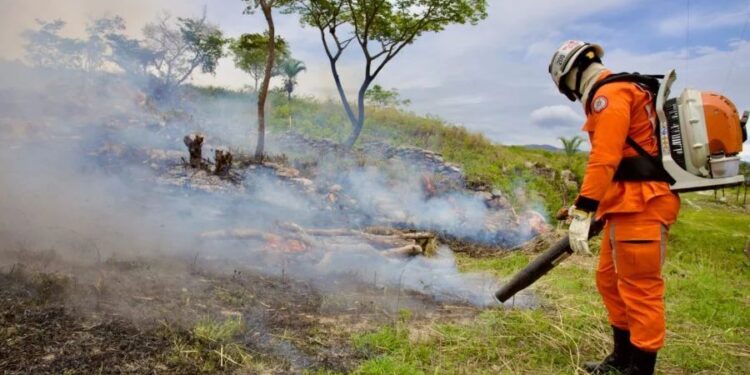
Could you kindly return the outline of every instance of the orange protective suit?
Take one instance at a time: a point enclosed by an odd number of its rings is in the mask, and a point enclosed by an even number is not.
[[[664,308],[664,283],[660,273],[665,255],[668,227],[675,222],[680,206],[679,198],[671,192],[668,183],[657,181],[613,181],[613,177],[622,158],[639,155],[625,142],[628,136],[653,156],[657,154],[658,147],[653,128],[655,117],[650,93],[630,82],[617,82],[604,85],[595,93],[587,112],[587,120],[583,129],[589,133],[591,150],[583,182],[576,206],[586,211],[595,212],[597,219],[606,219],[597,275],[597,286],[609,314],[610,323],[618,328],[629,330],[632,344],[645,351],[657,351],[663,346],[665,331]],[[602,79],[612,73],[606,71],[597,79]]]

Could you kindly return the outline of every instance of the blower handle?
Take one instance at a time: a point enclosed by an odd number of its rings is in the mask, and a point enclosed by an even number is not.
[[[520,291],[526,288],[535,282],[544,275],[573,253],[569,243],[569,238],[567,234],[565,237],[554,244],[519,272],[505,285],[495,293],[495,297],[501,302],[505,302]],[[595,237],[603,228],[604,222],[601,220],[593,223],[590,229],[589,238]]]

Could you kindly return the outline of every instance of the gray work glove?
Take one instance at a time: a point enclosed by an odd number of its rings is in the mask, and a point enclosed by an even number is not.
[[[591,256],[592,254],[589,249],[588,242],[590,227],[592,222],[593,214],[592,212],[587,212],[579,209],[572,205],[567,213],[571,221],[569,228],[569,242],[571,247],[575,253]]]

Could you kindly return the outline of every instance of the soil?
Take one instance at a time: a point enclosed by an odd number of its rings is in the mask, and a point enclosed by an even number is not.
[[[162,359],[171,346],[165,337],[140,329],[132,322],[114,315],[107,315],[96,317],[85,317],[63,306],[61,289],[68,282],[63,278],[48,274],[38,274],[30,276],[16,270],[0,275],[0,327],[0,342],[0,369],[6,374],[38,374],[47,373],[62,374],[72,370],[79,373],[122,373],[143,374],[157,372],[168,372],[169,368]]]
[[[218,368],[209,368],[180,354],[175,345],[176,341],[191,342],[196,340],[193,328],[197,322],[207,319],[219,321],[234,317],[241,317],[244,329],[232,339],[257,362],[264,364],[262,373],[293,374],[314,370],[348,373],[371,355],[354,347],[350,335],[398,320],[400,309],[409,308],[416,317],[432,321],[464,319],[476,315],[479,311],[473,307],[438,304],[427,296],[381,289],[353,280],[337,280],[335,285],[312,285],[288,277],[266,276],[249,269],[227,269],[216,264],[195,264],[195,260],[174,258],[110,258],[100,262],[95,256],[89,263],[50,251],[36,252],[26,249],[0,250],[0,372],[8,374],[169,373],[247,373],[248,369],[228,364]]]

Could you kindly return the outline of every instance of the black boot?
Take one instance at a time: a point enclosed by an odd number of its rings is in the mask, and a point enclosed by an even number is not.
[[[627,370],[630,364],[632,351],[634,347],[630,342],[630,332],[616,327],[612,325],[614,346],[613,352],[609,355],[601,362],[586,362],[583,366],[584,370],[591,374],[600,374],[619,373]]]
[[[633,347],[631,362],[627,370],[622,373],[625,375],[650,375],[654,374],[657,352],[652,352],[644,351],[636,347]]]

